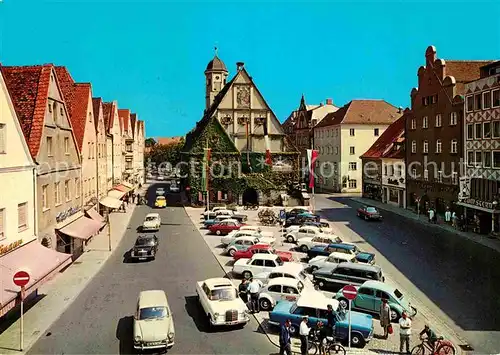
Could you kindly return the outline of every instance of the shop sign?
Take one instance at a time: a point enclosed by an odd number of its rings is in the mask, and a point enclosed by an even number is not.
[[[61,212],[56,215],[56,222],[59,223],[63,221],[69,217],[80,211],[80,207],[72,207],[65,211]]]
[[[470,198],[464,200],[464,203],[488,209],[493,209],[493,203]]]
[[[390,177],[387,181],[388,184],[399,186],[399,183],[397,179],[390,179]]]
[[[0,246],[0,256],[9,252],[21,245],[23,242],[23,240],[21,239],[6,245],[4,245]]]

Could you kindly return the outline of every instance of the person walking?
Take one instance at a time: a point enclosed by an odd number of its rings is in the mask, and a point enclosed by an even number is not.
[[[445,220],[447,224],[450,224],[451,220],[451,215],[452,217],[451,210],[450,212],[449,207],[447,207],[445,214]]]
[[[240,297],[246,305],[247,303],[248,305],[248,283],[246,279],[243,279],[240,284],[238,288]]]
[[[260,311],[258,302],[259,292],[260,294],[260,289],[262,285],[259,281],[252,278],[251,277],[248,287],[248,292],[250,296],[251,307],[250,311],[254,313],[259,313]]]
[[[325,344],[326,346],[326,338],[328,335],[328,331],[324,324],[320,319],[317,323],[316,334],[317,339],[318,343],[319,353],[321,355],[326,355]]]
[[[388,304],[388,300],[384,298],[382,301],[379,311],[379,314],[380,324],[384,331],[383,339],[387,339],[388,337],[388,333],[389,325],[391,324],[390,317],[390,308]]]
[[[431,222],[432,223],[434,219],[434,211],[431,207],[428,212],[429,218],[429,222]]]
[[[310,331],[310,329],[307,324],[308,322],[308,317],[306,316],[302,318],[302,321],[299,328],[299,333],[301,344],[301,355],[307,355],[308,353],[308,338]]]
[[[328,331],[328,335],[333,337],[335,324],[336,323],[335,316],[333,309],[333,306],[330,304],[328,305],[327,306],[327,323],[326,327]]]
[[[283,325],[281,327],[279,339],[280,350],[279,354],[282,355],[292,355],[291,348],[291,342],[290,327],[291,323],[290,319],[287,319]]]
[[[410,355],[410,345],[411,327],[412,323],[410,318],[408,317],[406,312],[404,311],[403,310],[402,316],[399,321],[400,331],[400,353],[403,353],[403,349],[405,345],[406,347],[406,353]]]
[[[455,211],[453,211],[451,216],[452,226],[453,228],[457,229],[457,216]]]

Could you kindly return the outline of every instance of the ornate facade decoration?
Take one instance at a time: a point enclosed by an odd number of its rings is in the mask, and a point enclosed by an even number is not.
[[[260,117],[256,117],[254,121],[256,125],[261,126],[265,124],[266,122],[266,117],[258,116]]]
[[[233,123],[233,119],[232,115],[228,113],[229,114],[224,114],[222,118],[221,119],[221,123],[226,126],[227,126]]]
[[[237,120],[238,124],[241,125],[247,125],[245,124],[249,123],[249,117],[245,114],[239,114]]]
[[[237,108],[250,108],[250,88],[247,86],[241,86],[241,85],[236,87],[237,95],[236,94],[237,102]]]

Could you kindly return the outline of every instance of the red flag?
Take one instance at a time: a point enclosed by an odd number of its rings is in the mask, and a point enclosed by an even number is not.
[[[265,143],[266,147],[265,164],[272,166],[272,159],[270,147],[270,143],[268,133],[268,125],[267,127],[268,122],[265,118],[263,126]]]
[[[309,149],[308,148],[307,153],[309,168],[309,186],[310,188],[314,188],[315,184],[314,183],[314,165],[320,153],[316,150]]]

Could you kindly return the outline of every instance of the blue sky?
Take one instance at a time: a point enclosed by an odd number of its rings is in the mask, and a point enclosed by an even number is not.
[[[424,64],[424,51],[431,43],[437,47],[438,57],[446,59],[500,59],[500,21],[494,14],[500,13],[499,1],[473,2],[373,2],[283,2],[205,2],[59,1],[0,0],[0,61],[5,65],[23,65],[49,63],[67,66],[76,82],[92,82],[94,96],[101,96],[107,101],[115,99],[121,108],[129,108],[146,121],[147,136],[171,136],[186,134],[201,117],[204,109],[204,72],[207,62],[212,59],[215,45],[219,46],[219,55],[233,76],[237,61],[242,61],[279,119],[283,121],[298,105],[302,92],[310,104],[331,98],[340,106],[355,98],[371,98],[384,99],[396,106],[408,106],[410,89],[417,85],[416,74],[418,67]]]

